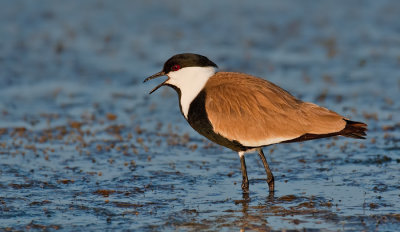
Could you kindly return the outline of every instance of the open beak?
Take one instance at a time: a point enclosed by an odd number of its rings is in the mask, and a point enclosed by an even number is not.
[[[146,82],[153,79],[163,76],[165,76],[165,72],[161,71],[162,72],[159,72],[151,76],[146,78],[143,82]],[[155,91],[166,83],[169,79],[169,78],[163,82],[162,83],[158,85],[149,92],[149,94],[153,93]]]

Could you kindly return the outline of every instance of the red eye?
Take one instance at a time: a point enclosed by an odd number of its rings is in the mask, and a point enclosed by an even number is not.
[[[181,66],[177,64],[177,65],[172,66],[171,69],[173,71],[178,71],[181,67]]]

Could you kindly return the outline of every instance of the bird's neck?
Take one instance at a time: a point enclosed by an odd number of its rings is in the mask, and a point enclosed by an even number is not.
[[[180,101],[181,109],[183,114],[186,119],[188,118],[188,114],[189,108],[191,103],[204,87],[211,76],[215,75],[216,69],[213,67],[187,67],[175,72],[174,72],[169,75],[169,79],[167,83],[174,86],[179,89],[180,93]]]

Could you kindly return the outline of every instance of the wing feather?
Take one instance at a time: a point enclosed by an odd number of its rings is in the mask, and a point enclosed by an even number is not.
[[[206,95],[206,111],[215,132],[231,140],[235,140],[246,146],[260,146],[267,145],[293,139],[298,137],[307,133],[320,134],[336,132],[342,130],[346,124],[342,116],[334,112],[311,103],[302,102],[283,89],[268,81],[248,75],[239,73],[223,72],[219,72],[209,79],[205,87]]]

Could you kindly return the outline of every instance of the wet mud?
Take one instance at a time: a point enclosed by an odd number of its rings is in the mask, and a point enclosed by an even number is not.
[[[395,231],[400,228],[400,76],[399,3],[395,1],[331,2],[299,1],[199,1],[195,2],[173,1],[66,1],[62,2],[44,1],[37,3],[18,0],[0,3],[0,231],[48,231],[115,230],[154,231],[262,231],[299,230],[322,231]],[[240,164],[237,154],[207,141],[191,129],[179,112],[177,97],[173,90],[164,88],[149,97],[148,93],[157,83],[142,84],[143,78],[160,70],[165,59],[179,52],[196,52],[208,56],[224,70],[244,72],[263,77],[283,87],[299,98],[325,106],[354,120],[367,122],[369,128],[367,140],[333,138],[294,144],[280,144],[263,148],[275,176],[275,194],[270,196],[262,163],[256,154],[246,155],[250,186],[250,194],[242,194]]]

